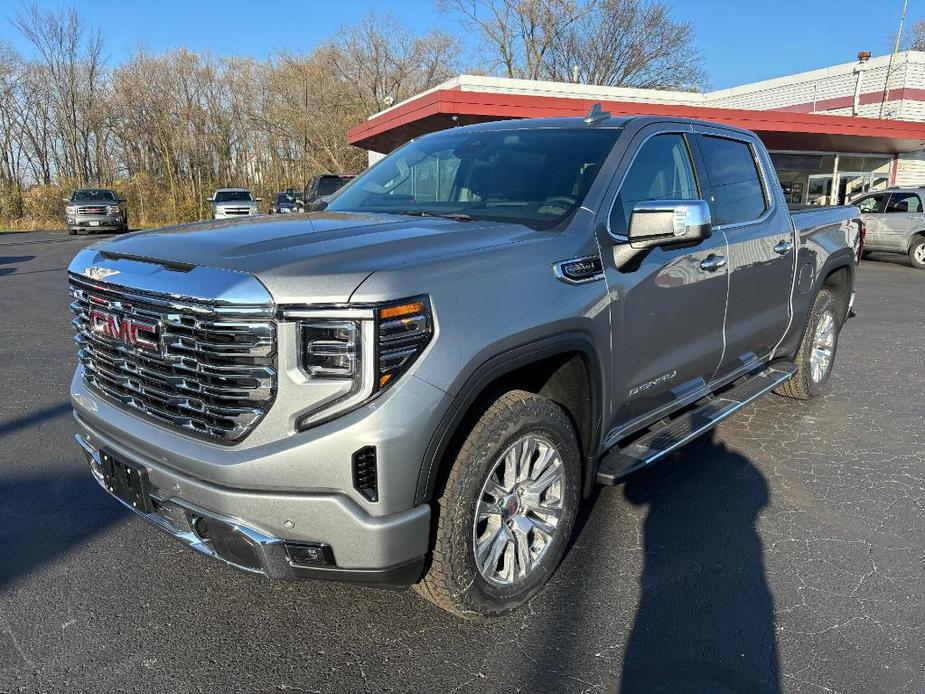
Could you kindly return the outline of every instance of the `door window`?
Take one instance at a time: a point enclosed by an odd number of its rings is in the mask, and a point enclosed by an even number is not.
[[[911,193],[893,193],[890,197],[885,212],[890,213],[918,213],[922,212],[922,206],[921,201],[917,194]]]
[[[684,136],[677,134],[664,134],[652,137],[642,145],[625,177],[611,211],[610,228],[613,234],[626,235],[631,214],[635,203],[650,200],[695,200],[700,198],[690,156]]]
[[[700,142],[712,193],[711,208],[714,224],[725,225],[753,221],[762,215],[768,207],[759,171],[751,146],[746,142],[713,136],[703,136]]]
[[[860,200],[857,204],[857,206],[862,213],[877,213],[882,211],[884,202],[887,196],[883,194],[878,195],[872,195]]]

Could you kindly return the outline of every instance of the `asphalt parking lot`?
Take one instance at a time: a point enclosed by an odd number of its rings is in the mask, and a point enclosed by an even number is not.
[[[828,394],[812,402],[798,402],[769,396],[625,486],[601,490],[553,583],[528,608],[489,626],[449,618],[411,591],[396,593],[321,582],[275,583],[233,571],[189,551],[118,507],[91,479],[73,436],[66,390],[74,366],[65,267],[87,238],[36,232],[0,235],[0,624],[0,692],[615,692],[864,692],[924,692],[925,681],[925,272],[913,270],[906,259],[882,255],[861,265],[856,318],[845,325]]]

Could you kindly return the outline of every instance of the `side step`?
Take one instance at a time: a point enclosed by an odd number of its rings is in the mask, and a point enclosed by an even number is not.
[[[748,404],[790,379],[796,370],[795,364],[787,363],[776,363],[762,371],[741,379],[730,388],[712,396],[695,409],[688,411],[641,435],[622,448],[614,448],[601,459],[597,474],[597,483],[603,485],[615,485],[628,474],[652,463],[704,433]]]

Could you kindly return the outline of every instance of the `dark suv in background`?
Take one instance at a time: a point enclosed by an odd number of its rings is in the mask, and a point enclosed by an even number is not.
[[[297,212],[298,210],[297,204],[294,196],[288,193],[280,192],[275,195],[274,202],[272,202],[269,208],[269,214],[280,214]]]
[[[313,178],[306,186],[304,192],[303,204],[306,209],[311,209],[311,205],[320,200],[324,200],[329,196],[335,193],[347,183],[355,177],[355,175],[349,174],[321,174]]]
[[[69,233],[73,235],[81,230],[94,231],[100,230],[126,232],[128,228],[128,219],[125,207],[125,199],[118,196],[116,192],[110,189],[81,188],[75,191],[70,197],[61,199],[66,203],[65,215]]]

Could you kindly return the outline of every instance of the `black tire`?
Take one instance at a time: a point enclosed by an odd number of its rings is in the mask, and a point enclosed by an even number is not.
[[[909,252],[909,257],[914,268],[921,269],[925,269],[925,237],[920,236],[913,239]]]
[[[456,456],[434,510],[436,521],[434,547],[429,569],[415,590],[439,607],[467,619],[488,619],[519,607],[541,590],[562,559],[572,532],[580,501],[581,473],[579,446],[573,425],[565,411],[554,402],[525,391],[514,390],[506,393],[496,400],[475,423]],[[511,585],[499,585],[490,581],[480,572],[475,558],[476,509],[482,499],[492,496],[483,490],[503,453],[525,437],[550,443],[559,454],[561,461],[558,491],[547,504],[561,504],[554,532],[528,572],[513,577]],[[533,530],[525,550],[529,552],[546,538]],[[496,519],[513,531],[513,526],[501,515],[512,510],[499,503]],[[515,542],[511,551],[512,571],[519,572],[513,556],[519,547]],[[528,469],[535,471],[534,463],[539,455],[531,455]],[[508,531],[499,526],[496,537]],[[504,565],[508,560],[503,553],[499,558]],[[528,487],[530,479],[517,483]]]
[[[838,336],[841,326],[842,317],[839,313],[839,303],[828,289],[820,289],[810,310],[802,341],[795,359],[797,370],[793,377],[775,390],[777,394],[795,399],[806,400],[817,396],[823,391],[834,365],[837,349]],[[832,320],[832,340],[830,357],[826,367],[819,372],[814,372],[812,360],[817,333],[822,323],[827,320],[826,315]]]
[[[77,235],[77,233],[78,233],[76,229],[69,229],[68,232],[69,235]]]

